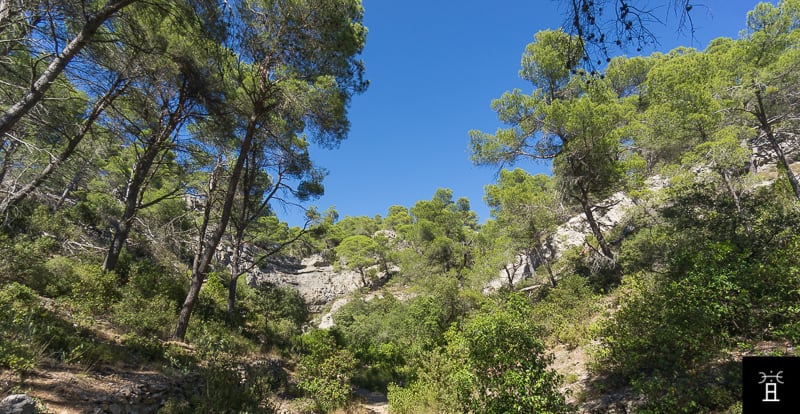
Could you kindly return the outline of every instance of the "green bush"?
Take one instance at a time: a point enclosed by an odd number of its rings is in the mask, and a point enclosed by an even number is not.
[[[328,331],[320,330],[314,330],[304,335],[301,340],[305,355],[301,357],[298,367],[298,387],[313,399],[318,409],[325,412],[345,406],[349,402],[351,391],[350,380],[356,368],[356,360],[351,352],[338,346],[335,339]]]
[[[416,379],[403,388],[391,384],[389,395],[392,411],[403,413],[432,412],[528,413],[537,412],[557,413],[571,410],[558,390],[562,378],[549,367],[552,358],[546,355],[543,343],[538,339],[542,334],[542,329],[531,323],[533,311],[526,298],[518,294],[497,297],[497,302],[487,302],[460,324],[453,324],[444,335],[445,342],[442,347],[426,352],[416,360]]]
[[[417,371],[415,380],[402,387],[395,383],[389,384],[388,389],[388,397],[391,413],[409,414],[424,413],[458,413],[462,411],[456,390],[452,385],[452,375],[458,368],[456,361],[449,357],[443,348],[439,348],[424,353],[416,358]]]
[[[58,297],[71,294],[73,286],[79,283],[78,277],[74,271],[75,263],[75,259],[62,256],[56,256],[46,261],[44,265],[48,272],[48,279],[45,284],[44,288],[41,292],[45,295],[51,297]]]
[[[126,349],[126,351],[144,358],[146,360],[160,360],[164,355],[164,349],[160,341],[155,338],[146,336],[141,336],[134,334],[127,334],[122,336],[121,343]]]
[[[268,285],[264,285],[254,288],[246,285],[240,277],[241,282],[238,289],[241,299],[241,307],[249,320],[251,328],[258,337],[262,338],[265,345],[284,347],[291,345],[292,338],[302,333],[301,327],[308,319],[308,309],[304,300],[295,289],[289,287]]]
[[[590,320],[599,310],[597,301],[598,297],[583,276],[571,275],[560,280],[556,288],[543,288],[540,300],[533,304],[532,309],[533,319],[542,325],[549,338],[556,342],[561,343],[571,348],[586,344],[591,338],[591,327]]]
[[[196,355],[185,348],[175,343],[168,342],[164,345],[163,352],[163,356],[167,363],[168,367],[179,371],[185,373],[195,369],[199,360]]]
[[[13,282],[17,282],[25,285],[40,293],[45,293],[49,284],[52,283],[51,279],[52,275],[44,265],[47,259],[59,244],[56,240],[48,237],[44,237],[33,239],[24,236],[10,237],[0,232],[0,286]]]
[[[182,303],[186,296],[187,285],[185,280],[182,276],[171,273],[167,268],[156,263],[149,259],[132,261],[125,268],[127,284],[144,298],[151,298],[158,295],[164,296],[173,303]]]
[[[254,413],[269,412],[266,408],[261,406],[261,402],[264,396],[257,378],[247,378],[242,373],[242,366],[234,356],[226,352],[216,352],[211,354],[207,354],[205,359],[206,365],[200,370],[205,384],[201,397],[195,401],[195,412],[219,413],[224,412],[245,412]]]
[[[97,315],[107,314],[111,307],[120,297],[119,282],[117,275],[113,272],[104,272],[99,265],[81,264],[77,264],[73,268],[76,277],[71,289],[73,298],[76,305],[88,312]]]
[[[429,383],[424,381],[416,381],[406,387],[401,387],[394,383],[389,384],[388,389],[388,395],[389,405],[393,414],[425,414],[452,413],[458,411],[452,410],[448,410],[439,404],[441,390],[437,389],[438,385]]]
[[[65,362],[92,365],[109,363],[118,358],[114,347],[101,341],[88,331],[76,328],[72,323],[64,320],[54,313],[42,306],[41,300],[32,289],[17,283],[13,283],[0,289],[0,301],[3,305],[0,309],[0,365],[19,372],[32,369],[41,358],[51,357]]]
[[[207,320],[216,320],[221,321],[227,319],[227,301],[228,291],[223,282],[222,276],[215,272],[211,272],[202,288],[192,317]]]
[[[160,407],[159,413],[164,414],[192,414],[196,412],[196,411],[192,409],[191,403],[184,398],[178,397],[172,397],[167,400],[161,408]]]
[[[607,292],[619,283],[619,278],[618,269],[615,269],[614,263],[599,252],[598,247],[588,248],[585,246],[574,246],[564,251],[562,255],[557,262],[554,270],[557,274],[566,275],[578,275],[584,277],[595,291],[602,292]],[[593,238],[587,236],[587,242],[593,245],[597,243]]]
[[[35,354],[36,330],[42,314],[36,294],[29,288],[17,283],[13,283],[0,289],[0,345],[0,367],[8,368],[16,372],[22,373],[31,369],[35,366]]]
[[[122,299],[112,306],[112,317],[117,326],[126,332],[134,333],[138,335],[163,339],[167,338],[177,319],[177,305],[164,295],[158,294],[148,298],[140,296],[139,292],[129,286],[122,289]]]
[[[531,323],[531,308],[524,297],[512,293],[506,302],[483,309],[465,322],[460,329],[453,327],[446,334],[447,343],[446,352],[456,368],[450,375],[451,385],[455,388],[459,404],[463,412],[500,413],[521,413],[544,412],[550,413],[569,412],[563,396],[557,391],[561,381],[560,375],[548,367],[552,359],[545,354],[544,346],[538,339],[542,330]]]
[[[186,337],[186,340],[194,346],[197,357],[204,361],[220,352],[235,355],[244,355],[256,350],[255,344],[244,337],[238,328],[231,327],[221,320],[204,320],[197,318],[189,326]]]
[[[602,331],[603,344],[598,362],[604,372],[610,373],[649,398],[643,409],[652,412],[692,412],[722,409],[731,405],[738,397],[738,382],[735,378],[737,370],[719,364],[719,356],[734,343],[734,337],[745,334],[750,335],[756,321],[753,312],[761,301],[753,296],[756,282],[754,269],[728,243],[713,243],[697,249],[692,270],[683,276],[663,274],[643,273],[627,278],[622,288],[620,309]]]
[[[29,219],[29,232],[35,234],[46,234],[59,240],[72,240],[76,239],[79,231],[77,227],[70,223],[69,219],[63,212],[59,211],[54,214],[52,210],[46,205],[40,204],[34,210]]]

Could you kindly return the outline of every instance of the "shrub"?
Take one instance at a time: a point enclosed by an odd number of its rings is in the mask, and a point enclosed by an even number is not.
[[[169,367],[185,373],[194,369],[199,361],[195,354],[183,347],[173,342],[168,342],[164,344],[163,353],[164,358],[167,362]]]
[[[587,342],[591,337],[589,320],[599,310],[596,296],[584,277],[575,275],[571,275],[560,280],[556,288],[543,288],[542,299],[532,306],[533,319],[540,323],[550,338],[569,347],[574,348]]]
[[[108,363],[116,359],[113,347],[98,340],[88,331],[79,329],[46,309],[40,303],[40,299],[32,289],[17,283],[14,283],[0,289],[0,301],[3,305],[0,309],[0,365],[21,373],[34,367],[38,359],[48,355],[69,363],[100,364]]]
[[[17,283],[13,283],[0,289],[0,335],[0,367],[8,368],[16,372],[22,373],[33,368],[35,364],[34,354],[35,330],[38,322],[41,317],[41,312],[36,295],[30,288]]]
[[[48,279],[44,284],[44,289],[40,292],[49,297],[57,297],[67,295],[72,293],[72,287],[78,283],[78,277],[74,270],[75,264],[74,259],[62,256],[56,256],[46,261],[44,265],[48,272]]]
[[[72,285],[71,289],[75,304],[87,311],[96,315],[105,314],[109,311],[113,303],[119,299],[120,295],[118,288],[119,282],[116,273],[112,272],[104,272],[99,265],[78,264],[72,268],[75,273],[75,281]]]
[[[265,344],[281,347],[289,346],[293,337],[301,334],[301,328],[308,318],[308,309],[306,303],[296,290],[289,287],[268,285],[263,285],[256,288],[252,288],[242,283],[238,290],[241,294],[241,306],[249,319],[256,335],[263,338]]]
[[[204,387],[202,395],[196,402],[195,412],[219,413],[224,412],[247,412],[254,413],[267,412],[260,404],[264,396],[261,392],[256,378],[246,378],[242,372],[242,366],[234,356],[226,352],[217,352],[206,355],[206,364],[201,370],[204,382]]]
[[[403,414],[430,413],[457,413],[462,411],[460,407],[456,390],[452,385],[452,373],[457,370],[456,361],[449,357],[443,348],[428,351],[418,357],[417,361],[419,367],[415,380],[406,386],[402,387],[394,383],[388,385],[388,396],[391,412]]]
[[[164,354],[164,349],[160,341],[154,338],[145,336],[141,336],[134,334],[127,334],[122,336],[121,343],[130,352],[140,356],[148,360],[157,360],[162,358]]]
[[[320,330],[313,330],[302,337],[302,345],[306,354],[301,357],[298,368],[298,387],[313,399],[318,409],[325,412],[345,406],[349,400],[351,391],[350,380],[355,370],[356,360],[351,352],[338,346],[335,339],[328,331]]]
[[[569,412],[564,397],[557,391],[562,379],[555,371],[548,368],[552,358],[545,355],[544,345],[538,340],[542,330],[530,323],[530,307],[523,296],[514,294],[508,298],[508,302],[482,310],[464,323],[462,329],[452,328],[446,333],[447,345],[447,354],[454,362],[456,368],[451,374],[452,385],[456,390],[458,402],[464,412],[500,413]]]
[[[243,355],[253,350],[254,346],[251,342],[247,340],[238,332],[219,320],[201,320],[198,318],[188,328],[186,340],[194,345],[197,356],[202,360],[206,360],[221,352],[236,355]]]
[[[146,337],[167,338],[177,318],[176,310],[177,305],[164,295],[158,294],[149,298],[143,297],[129,285],[122,289],[122,299],[112,306],[112,316],[117,325],[125,331]]]
[[[731,405],[737,399],[738,381],[732,378],[739,370],[729,369],[715,361],[720,353],[733,343],[732,338],[746,330],[751,323],[752,290],[748,286],[748,265],[740,261],[727,244],[712,243],[699,251],[694,259],[693,269],[683,276],[643,273],[628,278],[622,288],[624,292],[619,310],[603,329],[604,348],[598,362],[609,372],[648,397],[644,409],[653,412],[691,412],[722,409]]]
[[[47,234],[60,240],[76,239],[78,232],[77,228],[71,224],[63,212],[59,211],[54,214],[52,210],[46,205],[40,204],[34,210],[30,216],[29,231],[38,234]]]
[[[227,319],[227,299],[228,291],[224,284],[221,276],[215,272],[210,272],[207,279],[200,292],[197,304],[193,316],[200,319],[209,320],[223,320]]]
[[[501,297],[499,303],[488,303],[476,311],[460,325],[454,324],[444,335],[446,342],[443,347],[425,353],[418,361],[417,379],[406,387],[391,386],[389,396],[393,412],[396,408],[400,413],[437,412],[525,413],[538,412],[557,413],[568,412],[570,408],[558,390],[562,378],[553,370],[548,368],[552,358],[545,354],[545,347],[537,338],[541,336],[542,329],[531,323],[532,308],[525,298],[517,293],[506,297]]]
[[[48,237],[43,237],[32,240],[23,236],[12,238],[0,233],[0,285],[17,282],[25,285],[40,293],[44,293],[51,280],[51,274],[43,264],[58,244],[56,240]]]
[[[406,387],[402,387],[394,383],[389,384],[388,389],[388,398],[392,413],[397,414],[429,414],[451,412],[455,411],[446,410],[437,404],[437,402],[440,391],[436,389],[437,385],[422,381],[416,381]]]
[[[126,275],[127,279],[127,284],[144,298],[151,298],[158,295],[162,295],[172,302],[180,304],[186,295],[186,286],[185,279],[168,271],[165,267],[155,263],[148,259],[144,260],[134,261],[127,265]]]

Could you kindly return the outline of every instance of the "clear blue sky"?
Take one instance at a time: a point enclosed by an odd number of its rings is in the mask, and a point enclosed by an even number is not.
[[[311,155],[314,162],[330,171],[324,182],[326,195],[310,203],[322,210],[334,205],[341,217],[385,215],[390,205],[412,206],[418,200],[430,199],[437,188],[451,188],[455,197],[467,197],[482,222],[490,216],[483,200],[483,187],[495,181],[497,169],[473,166],[469,160],[468,131],[472,128],[492,132],[501,126],[490,107],[491,100],[514,88],[530,91],[533,87],[518,78],[521,54],[537,31],[560,28],[564,20],[562,0],[470,0],[454,1],[432,0],[364,0],[365,24],[369,31],[363,58],[371,84],[366,93],[354,97],[350,109],[351,131],[348,138],[336,150],[314,148]],[[719,37],[736,37],[745,24],[746,13],[759,2],[750,0],[697,0],[692,13],[696,31],[694,40],[687,34],[677,34],[677,18],[662,8],[659,15],[667,20],[668,28],[652,26],[661,40],[656,50],[667,51],[681,45],[704,48],[710,40]],[[278,214],[294,226],[303,223],[300,214],[278,210]],[[531,173],[549,173],[549,165],[520,164]],[[664,4],[667,0],[651,0],[651,4]]]

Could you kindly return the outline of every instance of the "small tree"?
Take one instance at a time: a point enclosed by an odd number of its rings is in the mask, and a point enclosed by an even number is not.
[[[550,178],[541,174],[533,176],[521,169],[510,170],[502,170],[496,185],[485,186],[486,202],[492,208],[491,213],[496,219],[501,232],[509,239],[515,256],[524,253],[529,257],[532,266],[543,265],[547,272],[551,284],[555,288],[556,280],[550,265],[555,253],[552,248],[554,235],[560,207]],[[517,260],[514,264],[505,267],[509,278],[509,285],[513,284],[513,274],[508,267],[522,266],[523,260]]]
[[[329,412],[347,404],[350,397],[350,380],[355,371],[356,361],[351,352],[338,346],[332,334],[325,330],[314,330],[303,336],[302,343],[306,354],[300,360],[298,370],[299,388],[308,393],[322,412]]]
[[[544,354],[544,345],[536,338],[542,335],[538,327],[530,323],[530,307],[523,296],[513,294],[505,304],[478,314],[471,318],[460,330],[452,329],[446,333],[448,354],[458,368],[451,374],[458,396],[458,401],[464,412],[499,413],[530,413],[537,412],[558,413],[569,411],[564,398],[558,391],[560,376],[553,370],[548,368],[551,359]]]
[[[575,70],[582,54],[581,40],[559,31],[545,31],[536,34],[534,42],[528,45],[522,59],[521,77],[531,82],[536,89],[529,95],[516,88],[491,103],[499,119],[508,126],[492,134],[476,130],[470,131],[470,143],[473,162],[479,165],[507,166],[521,160],[552,160],[555,183],[565,200],[580,205],[602,256],[611,263],[615,274],[619,273],[614,254],[595,215],[602,200],[621,189],[629,178],[636,177],[631,167],[637,164],[627,144],[630,140],[626,126],[635,113],[635,99],[620,98],[610,81],[601,76]]]
[[[334,250],[341,264],[347,269],[359,271],[364,287],[369,284],[366,275],[366,268],[376,264],[377,260],[378,244],[369,237],[361,235],[356,235],[345,238]]]

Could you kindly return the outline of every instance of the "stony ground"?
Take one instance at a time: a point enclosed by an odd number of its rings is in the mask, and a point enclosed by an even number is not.
[[[124,413],[133,410],[143,413],[156,412],[167,392],[175,385],[173,380],[156,371],[119,368],[88,371],[83,368],[65,365],[58,365],[35,370],[29,373],[21,385],[19,378],[9,373],[0,374],[0,389],[3,395],[9,394],[12,389],[26,394],[40,401],[51,413],[68,414],[77,414],[98,412],[111,413]]]
[[[54,414],[119,413],[156,413],[170,392],[176,388],[185,387],[185,384],[176,384],[177,378],[171,378],[156,370],[139,370],[132,368],[107,368],[96,371],[88,371],[80,367],[60,365],[41,368],[29,373],[21,385],[17,376],[7,372],[0,373],[0,396],[23,393],[34,398],[45,411]],[[385,394],[357,388],[354,405],[341,413],[360,414],[388,414],[388,401]],[[281,414],[295,414],[301,412],[303,406],[295,401],[273,401]]]

